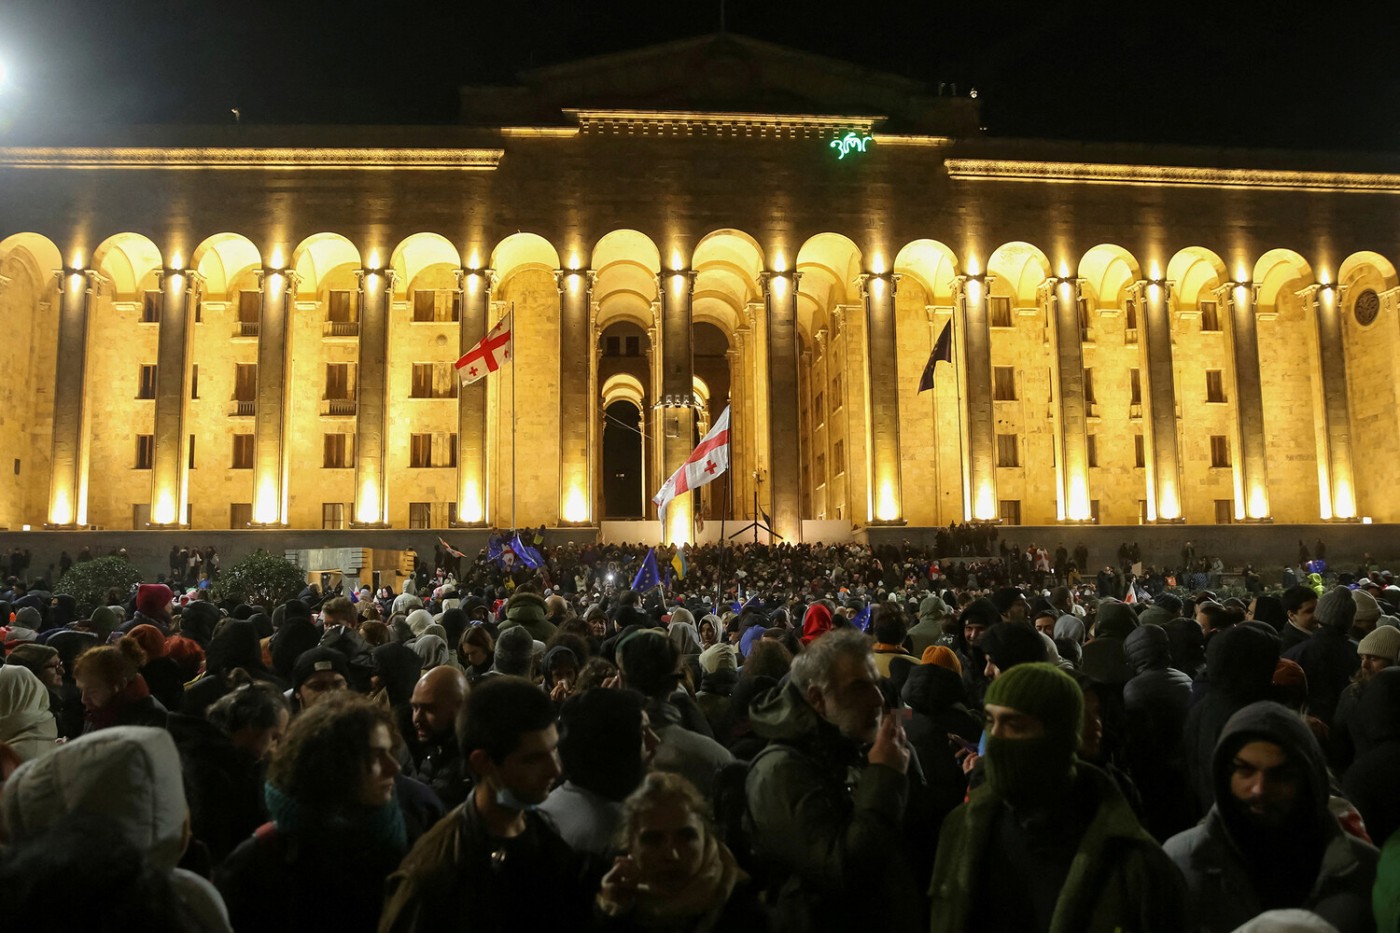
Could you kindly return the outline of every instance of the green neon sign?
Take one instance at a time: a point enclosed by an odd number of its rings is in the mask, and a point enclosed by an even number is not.
[[[848,154],[859,153],[865,153],[869,144],[874,140],[868,135],[859,135],[852,130],[841,137],[830,142],[829,147],[838,151],[838,160],[844,159]]]

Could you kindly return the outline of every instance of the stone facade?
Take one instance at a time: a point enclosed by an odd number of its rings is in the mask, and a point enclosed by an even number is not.
[[[271,127],[131,129],[0,147],[0,310],[9,324],[0,423],[16,460],[0,479],[0,526],[390,528],[504,525],[594,528],[608,514],[603,477],[636,472],[650,496],[726,406],[732,404],[732,481],[672,507],[666,537],[688,539],[698,521],[752,518],[753,502],[792,540],[804,519],[848,521],[856,529],[990,519],[1023,524],[1361,520],[1396,522],[1400,442],[1395,415],[1400,314],[1393,215],[1400,175],[1360,157],[1079,146],[979,138],[972,101],[922,95],[893,79],[735,37],[711,37],[532,73],[512,92],[466,90],[463,127]],[[506,313],[514,315],[514,360],[484,382],[459,390],[450,364]],[[646,437],[638,465],[606,460],[604,410],[625,401]],[[744,64],[746,82],[669,83],[674,60]],[[917,391],[932,346],[951,322],[952,365],[938,363],[932,392]]]

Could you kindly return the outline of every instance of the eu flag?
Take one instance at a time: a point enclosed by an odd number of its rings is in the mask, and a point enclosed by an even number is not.
[[[871,607],[867,604],[852,620],[852,626],[863,632],[867,632],[871,622]]]
[[[524,543],[517,532],[511,541],[511,547],[520,560],[533,570],[539,568],[543,563],[542,555],[534,548]]]
[[[655,550],[653,546],[648,552],[632,583],[631,589],[641,593],[661,585],[661,579],[656,560]]]

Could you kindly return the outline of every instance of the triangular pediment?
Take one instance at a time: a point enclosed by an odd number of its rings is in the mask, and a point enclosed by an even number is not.
[[[463,88],[463,113],[468,122],[558,122],[564,110],[595,110],[732,112],[756,114],[836,114],[882,118],[885,128],[962,135],[976,131],[976,103],[964,98],[937,95],[921,82],[835,59],[742,36],[718,33],[538,68],[522,73],[514,88]]]

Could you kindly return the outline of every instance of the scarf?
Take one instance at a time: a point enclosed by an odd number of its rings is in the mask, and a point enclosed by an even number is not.
[[[121,712],[128,705],[151,696],[147,683],[142,675],[138,674],[114,695],[108,703],[99,709],[86,711],[85,718],[88,727],[85,731],[89,732],[112,727],[118,725]]]
[[[340,840],[358,846],[368,845],[392,850],[397,860],[408,851],[407,829],[397,794],[384,806],[373,808],[355,805],[344,813],[328,814],[308,808],[269,782],[264,784],[264,798],[270,816],[280,831],[294,837],[300,836],[324,843]]]
[[[639,892],[634,912],[637,922],[643,927],[673,926],[701,919],[700,928],[709,928],[727,903],[736,885],[749,878],[738,865],[729,849],[711,832],[706,835],[705,848],[699,868],[682,889],[668,897],[662,897],[653,892]]]

